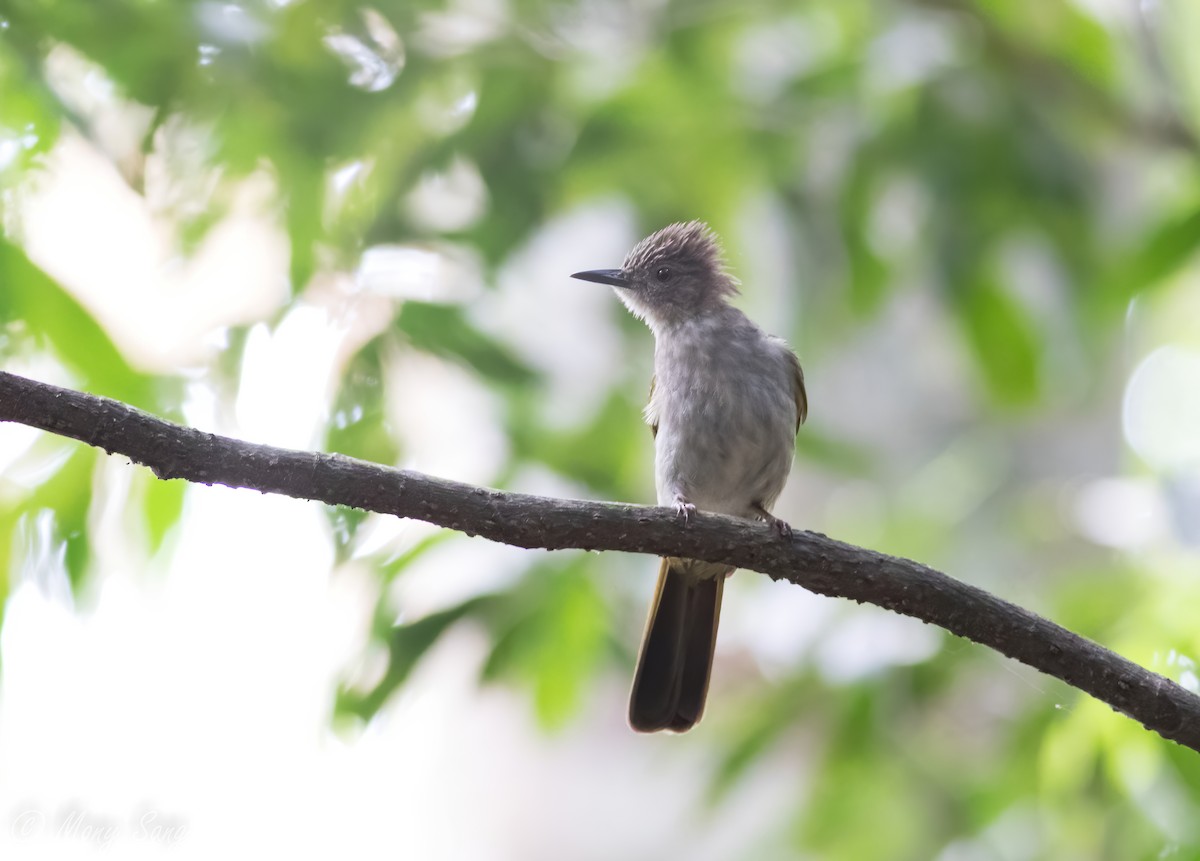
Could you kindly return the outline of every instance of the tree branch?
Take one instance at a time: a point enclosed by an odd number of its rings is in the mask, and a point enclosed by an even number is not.
[[[488,489],[373,464],[340,455],[297,451],[253,444],[176,425],[117,402],[0,372],[0,420],[21,423],[85,442],[149,467],[158,477],[257,490],[421,520],[471,535],[525,548],[607,550],[694,558],[754,570],[820,594],[867,602],[939,626],[1060,679],[1121,711],[1164,737],[1200,752],[1200,698],[1173,682],[1031,612],[918,563],[849,545],[818,534],[798,531],[789,542],[765,524],[700,512],[685,525],[667,508],[558,499]]]

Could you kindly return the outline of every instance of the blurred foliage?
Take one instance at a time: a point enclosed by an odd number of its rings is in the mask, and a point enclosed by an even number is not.
[[[14,325],[9,330],[14,339],[50,347],[56,356],[85,381],[91,392],[119,399],[140,407],[163,407],[162,398],[155,398],[150,380],[132,369],[98,323],[68,292],[32,264],[21,251],[10,243],[0,240],[0,277],[9,288],[0,292],[0,319]]]
[[[248,0],[244,3],[0,0],[0,318],[4,361],[51,354],[79,386],[167,416],[179,414],[179,383],[140,372],[72,292],[39,269],[22,248],[21,201],[64,136],[80,137],[108,157],[133,192],[147,194],[155,158],[184,191],[155,210],[182,255],[193,251],[230,210],[235,189],[251,175],[271,178],[271,210],[290,240],[290,293],[295,298],[326,273],[352,271],[375,246],[468,250],[486,283],[552,218],[594,201],[625,195],[645,230],[675,219],[703,217],[729,238],[733,261],[747,262],[746,209],[764,199],[785,241],[779,266],[804,285],[788,317],[769,324],[800,346],[814,391],[846,349],[864,349],[899,302],[924,299],[951,343],[970,397],[950,410],[951,391],[928,392],[913,414],[948,416],[902,462],[844,433],[821,402],[799,443],[802,472],[845,487],[878,486],[873,505],[827,522],[988,583],[994,569],[1046,572],[1035,584],[1016,575],[1006,587],[1074,628],[1178,676],[1162,654],[1200,654],[1183,582],[1142,559],[1119,564],[1049,525],[1044,501],[1018,491],[1047,468],[1038,433],[1058,420],[1069,436],[1111,404],[1131,301],[1151,299],[1181,278],[1200,243],[1200,68],[1194,48],[1200,19],[1186,0],[1137,5],[1006,0],[933,0],[712,3],[563,2],[465,3]],[[933,658],[838,683],[801,655],[790,673],[719,692],[710,801],[715,805],[772,759],[809,763],[792,815],[762,847],[824,858],[1188,858],[1200,853],[1200,832],[1171,811],[1200,805],[1197,759],[1047,679],[1029,683],[983,650],[945,646]],[[637,418],[644,392],[620,382],[597,394],[591,414],[568,427],[544,420],[545,375],[461,300],[389,302],[389,319],[349,360],[330,409],[325,448],[390,464],[405,455],[388,422],[388,366],[410,350],[454,362],[499,399],[509,450],[498,483],[536,466],[603,497],[635,499],[646,492],[647,434]],[[411,620],[385,589],[374,631],[388,658],[380,680],[339,694],[339,710],[369,720],[448,630],[479,626],[492,642],[481,676],[526,688],[541,725],[563,727],[600,671],[630,659],[614,620],[642,613],[608,588],[595,556],[565,554],[535,564],[510,586]],[[40,485],[0,496],[0,560],[20,559],[18,541],[42,512],[52,511],[72,584],[85,581],[96,453],[54,441],[66,454]],[[998,443],[970,456],[988,489],[932,511],[915,489],[921,464],[982,423],[996,424]],[[151,482],[141,494],[149,550],[156,551],[185,508],[182,485]],[[367,515],[334,509],[329,516],[340,562],[351,558]],[[448,215],[418,203],[423,187],[473,188],[472,208]],[[386,585],[443,539],[370,558]],[[236,380],[247,331],[236,327],[212,370],[217,379]],[[127,107],[133,142],[111,134],[111,112]],[[870,378],[844,404],[893,383]],[[1111,468],[1133,470],[1113,445]],[[631,353],[647,341],[627,327]]]
[[[345,690],[339,694],[338,711],[366,718],[373,716],[407,679],[422,657],[450,627],[469,619],[485,627],[494,646],[481,671],[481,682],[509,679],[530,687],[537,719],[548,728],[557,728],[576,712],[585,688],[609,648],[607,612],[595,581],[587,576],[591,557],[579,556],[534,566],[515,588],[501,593],[476,596],[416,620],[394,625],[382,618],[377,624],[378,632],[388,645],[388,663],[382,679],[365,692]]]
[[[464,363],[493,385],[527,385],[535,379],[534,371],[526,367],[503,346],[488,338],[471,326],[457,307],[410,301],[404,304],[395,321],[396,328],[412,346],[425,351],[454,358]]]

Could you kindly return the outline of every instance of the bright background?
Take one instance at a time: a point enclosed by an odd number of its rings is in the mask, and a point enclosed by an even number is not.
[[[795,525],[928,563],[1050,617],[1194,689],[1200,642],[1200,267],[1192,254],[1200,240],[1200,11],[1187,0],[942,0],[747,2],[457,0],[424,2],[105,0],[69,4],[0,0],[0,357],[6,370],[120,399],[172,420],[254,441],[339,452],[470,482],[557,495],[649,502],[653,443],[641,420],[652,341],[606,289],[569,280],[571,271],[615,266],[638,237],[675,219],[705,218],[723,235],[747,313],[797,347],[809,380],[811,415],[779,513]],[[23,427],[0,425],[0,853],[9,858],[295,855],[444,859],[1141,859],[1200,855],[1200,762],[1057,681],[913,621],[741,573],[730,582],[706,721],[686,736],[634,736],[623,722],[627,686],[656,563],[640,556],[519,551],[412,523],[243,491],[159,482],[124,459]]]

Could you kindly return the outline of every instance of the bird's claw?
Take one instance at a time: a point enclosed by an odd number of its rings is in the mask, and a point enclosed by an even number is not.
[[[681,496],[677,496],[674,503],[677,515],[683,519],[685,523],[689,521],[691,516],[697,511],[696,506]]]
[[[757,504],[754,508],[756,513],[762,521],[770,525],[781,538],[789,540],[793,537],[793,530],[788,522],[771,514],[766,508]]]

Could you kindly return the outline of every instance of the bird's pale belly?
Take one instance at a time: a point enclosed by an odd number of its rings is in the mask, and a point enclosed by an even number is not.
[[[745,517],[756,516],[756,505],[769,507],[781,492],[789,472],[794,448],[794,430],[789,419],[772,421],[762,419],[763,413],[751,404],[732,404],[721,410],[708,403],[703,415],[679,416],[683,421],[661,423],[656,441],[656,481],[659,503],[670,506],[681,496],[699,509]],[[786,410],[776,410],[774,414],[787,416]]]

